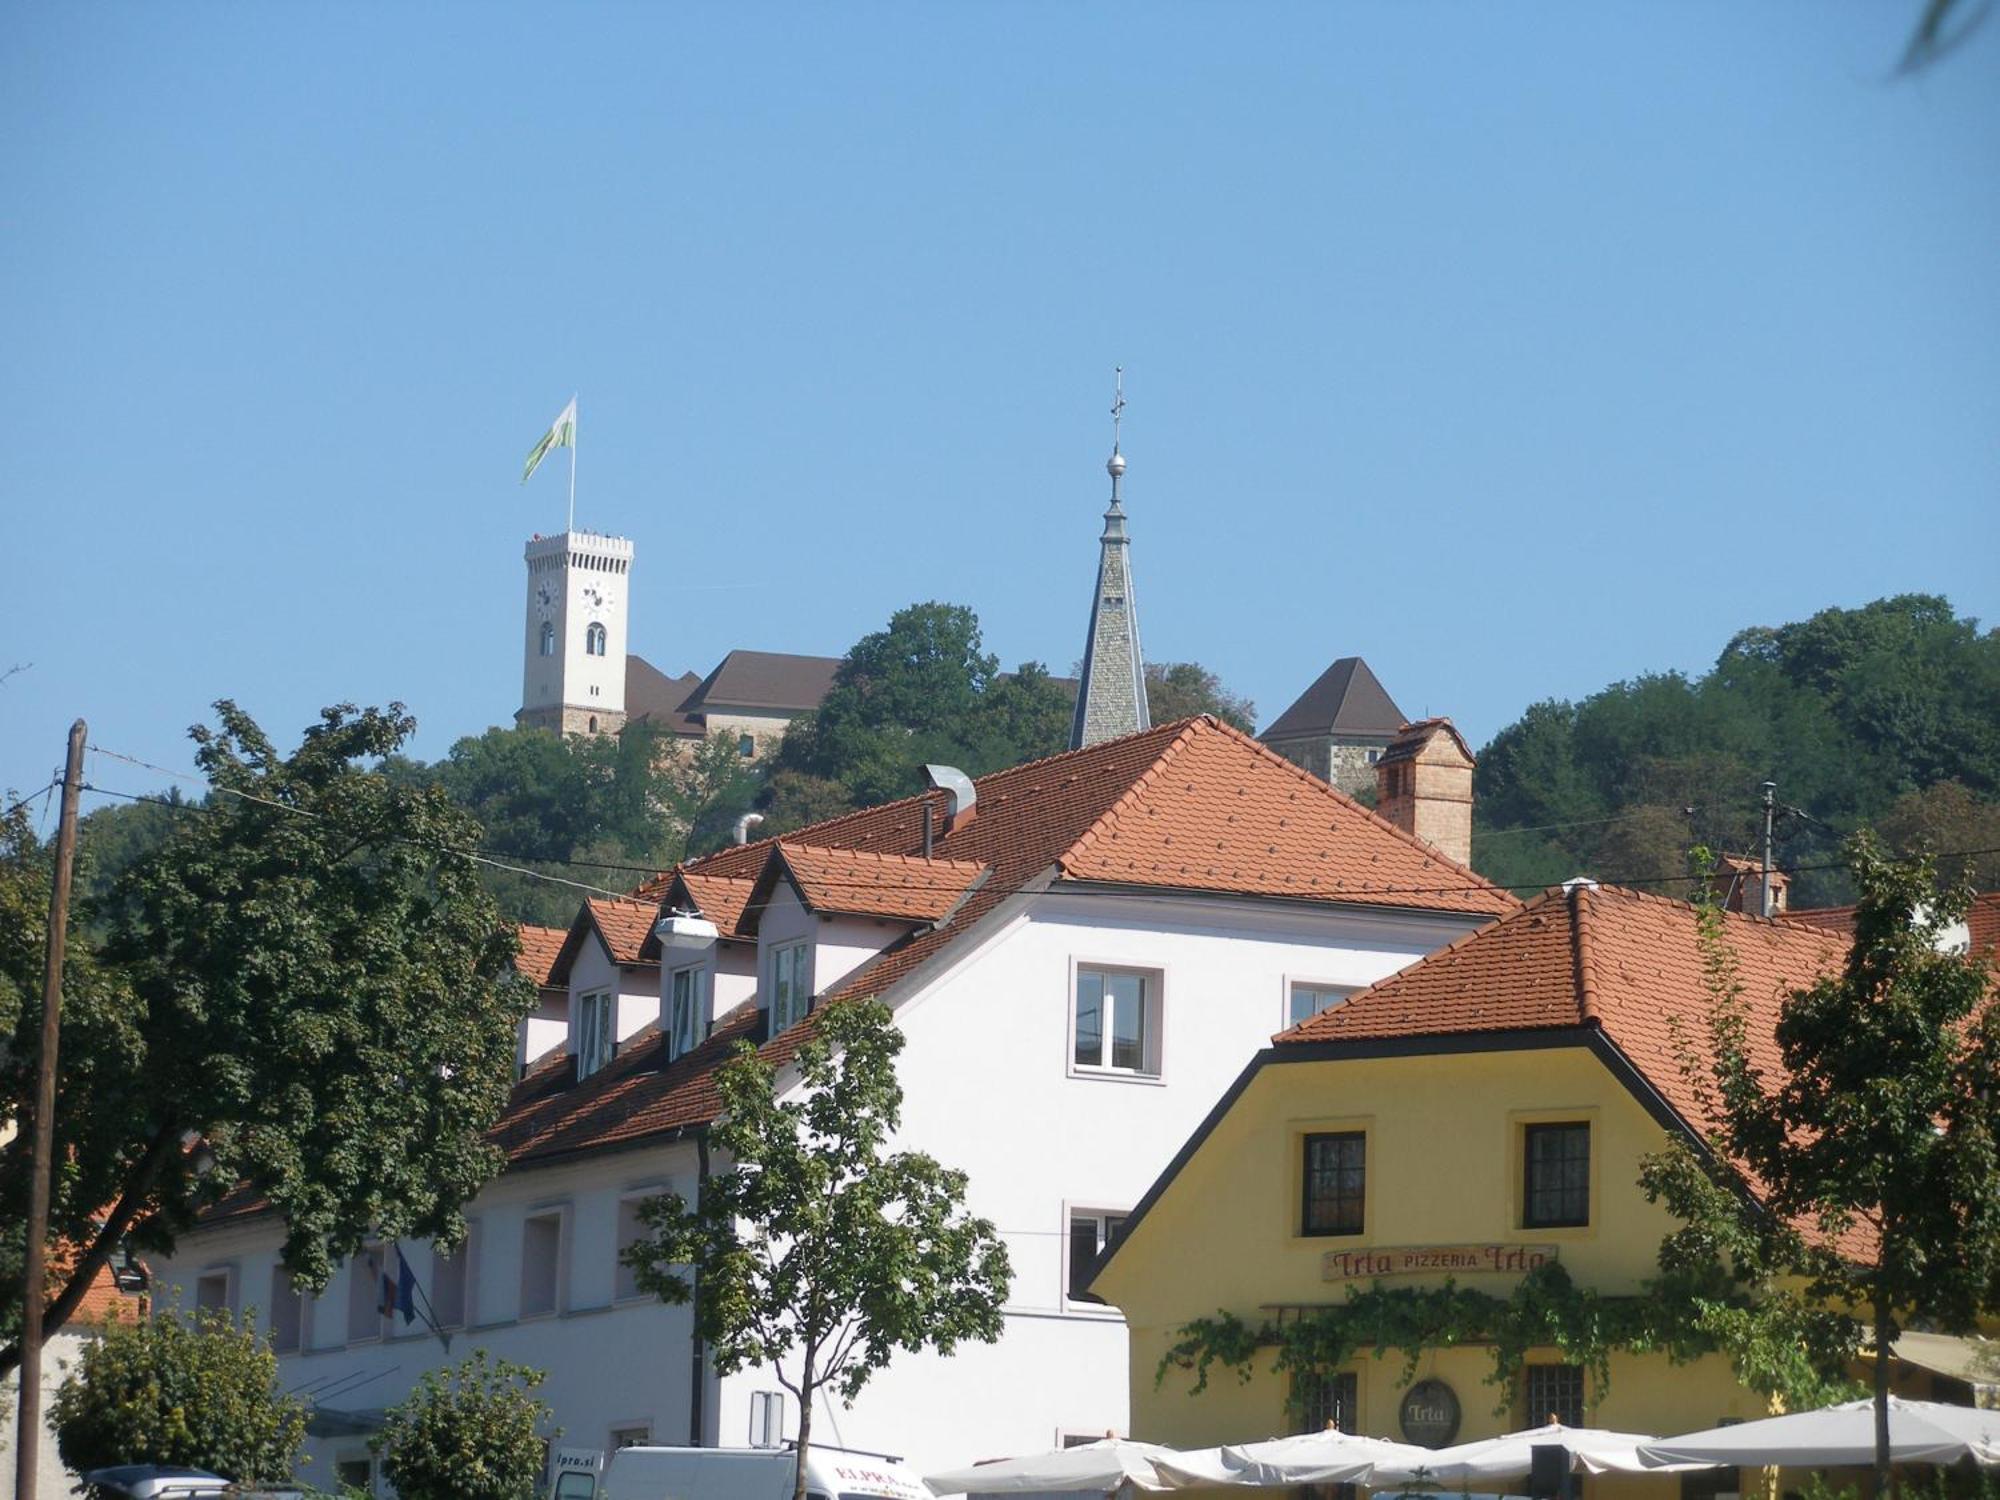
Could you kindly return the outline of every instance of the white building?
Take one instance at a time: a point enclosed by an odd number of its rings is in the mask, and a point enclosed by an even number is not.
[[[713,1070],[736,1040],[752,1039],[781,1067],[827,1000],[872,994],[891,1006],[905,1031],[903,1142],[970,1173],[969,1206],[1003,1232],[1015,1272],[1002,1340],[949,1358],[904,1357],[879,1374],[852,1410],[833,1402],[815,1416],[815,1437],[939,1467],[1126,1428],[1126,1335],[1117,1313],[1069,1295],[1071,1267],[1087,1261],[1271,1034],[1515,907],[1511,898],[1245,736],[1200,717],[981,778],[975,797],[942,789],[705,858],[641,890],[637,902],[593,903],[580,913],[550,976],[568,985],[569,1040],[523,1078],[495,1135],[509,1166],[468,1208],[473,1235],[459,1256],[402,1246],[459,1358],[475,1345],[543,1369],[566,1447],[639,1440],[736,1444],[795,1431],[797,1412],[772,1406],[769,1372],[717,1378],[692,1334],[690,1313],[641,1297],[618,1260],[644,1197],[727,1168],[708,1151]],[[275,1262],[280,1226],[252,1211],[190,1233],[159,1276],[188,1300],[257,1308],[283,1348],[282,1383],[317,1397],[314,1477],[361,1473],[369,1419],[447,1355],[424,1327],[387,1326],[377,1310],[380,1259],[362,1255],[318,1298],[300,1302]],[[634,943],[657,909],[698,909],[721,935],[705,949],[661,951],[657,936]]]

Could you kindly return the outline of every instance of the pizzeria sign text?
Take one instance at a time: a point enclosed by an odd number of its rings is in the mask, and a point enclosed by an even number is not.
[[[1495,1273],[1526,1273],[1559,1260],[1558,1246],[1494,1243],[1326,1251],[1322,1260],[1322,1280],[1333,1282],[1370,1278],[1432,1274]]]

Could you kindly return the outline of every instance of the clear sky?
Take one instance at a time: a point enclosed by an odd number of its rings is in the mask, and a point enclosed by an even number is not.
[[[1963,612],[2000,617],[2000,21],[1919,78],[1892,77],[1919,0],[1748,4],[107,5],[17,4],[0,48],[0,514],[8,541],[0,687],[0,786],[40,787],[79,713],[103,746],[185,767],[185,726],[231,695],[289,742],[324,702],[405,700],[430,758],[518,706],[524,538],[563,525],[562,465],[519,485],[521,459],[573,391],[581,394],[578,523],[635,538],[633,647],[666,671],[707,670],[732,646],[834,654],[915,599],[972,604],[1001,658],[1067,668],[1081,654],[1104,494],[1112,365],[1127,367],[1127,495],[1144,642],[1153,659],[1200,659],[1272,718],[1337,655],[1364,654],[1407,713],[1450,712],[1479,744],[1536,698],[1581,695],[1642,669],[1704,669],[1734,630],[1912,589],[1947,593]],[[103,786],[156,789],[131,767],[92,765]]]

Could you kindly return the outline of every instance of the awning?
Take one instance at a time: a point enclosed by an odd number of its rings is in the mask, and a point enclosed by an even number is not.
[[[1983,1407],[2000,1403],[2000,1343],[1981,1337],[1964,1337],[1933,1333],[1905,1332],[1892,1344],[1892,1354],[1899,1361],[1974,1386]]]
[[[315,1405],[307,1416],[306,1429],[308,1435],[321,1438],[363,1435],[379,1432],[385,1424],[385,1412],[381,1408],[344,1410]]]

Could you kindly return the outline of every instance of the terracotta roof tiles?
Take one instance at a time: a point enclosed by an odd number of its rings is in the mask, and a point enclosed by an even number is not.
[[[939,921],[948,914],[989,867],[976,861],[917,857],[870,851],[780,842],[773,851],[772,861],[781,861],[808,908],[818,913],[892,917],[915,921]]]
[[[538,987],[549,987],[551,971],[568,935],[564,929],[522,923],[518,930],[520,950],[515,962],[516,969]]]

